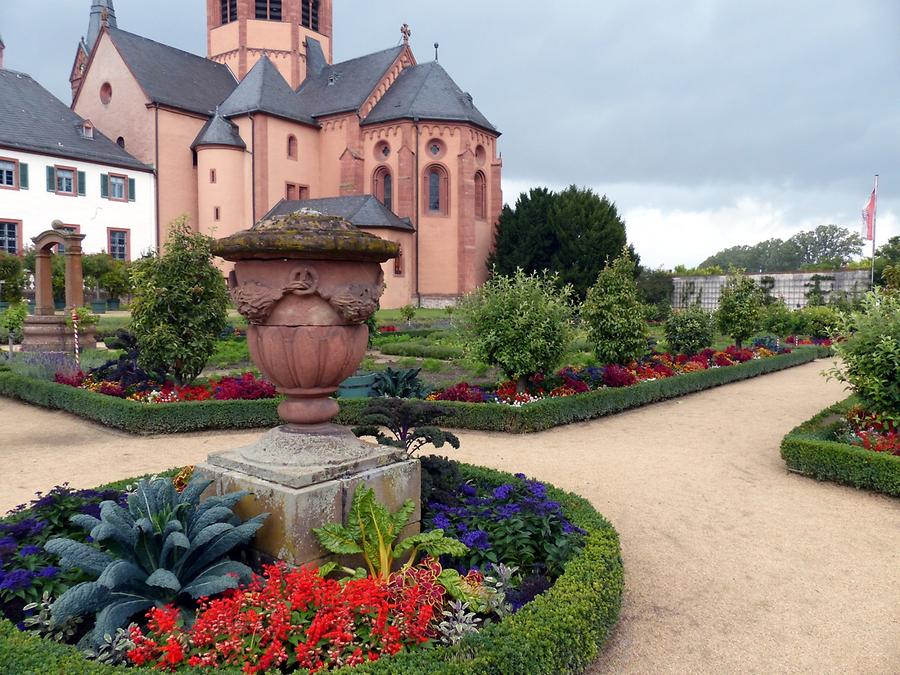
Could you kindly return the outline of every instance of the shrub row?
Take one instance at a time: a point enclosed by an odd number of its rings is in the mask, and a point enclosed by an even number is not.
[[[790,432],[781,443],[781,455],[790,470],[821,480],[833,481],[842,484],[884,493],[893,496],[900,497],[900,456],[876,452],[834,440],[834,436],[843,416],[858,401],[854,396],[827,409]]]
[[[549,496],[561,503],[568,517],[587,532],[585,547],[567,564],[564,572],[552,587],[513,616],[487,627],[475,636],[455,646],[407,652],[375,662],[334,671],[343,675],[424,675],[438,672],[459,675],[494,673],[507,675],[546,674],[580,672],[596,658],[618,620],[624,586],[623,567],[618,536],[613,527],[582,497],[550,487]],[[7,620],[0,622],[0,672],[35,673],[68,673],[90,675],[155,672],[141,669],[108,667],[85,661],[76,648],[57,644],[17,631]],[[511,475],[483,468],[463,465],[463,477],[495,485],[510,481]]]
[[[447,360],[461,358],[463,355],[463,351],[460,347],[403,342],[382,344],[377,349],[387,355],[422,358],[431,358]]]
[[[491,403],[440,402],[452,412],[439,422],[443,425],[455,428],[516,433],[535,432],[575,422],[587,420],[803,364],[830,353],[826,348],[805,347],[791,353],[731,366],[642,383],[632,387],[603,389],[571,397],[546,399],[520,407]],[[69,412],[110,427],[138,434],[163,434],[225,429],[245,429],[271,427],[282,423],[276,411],[278,400],[234,401],[211,401],[152,405],[125,400],[51,382],[24,377],[0,368],[0,394],[45,407]],[[358,425],[367,399],[347,400],[341,399],[341,411],[336,420],[339,424]]]

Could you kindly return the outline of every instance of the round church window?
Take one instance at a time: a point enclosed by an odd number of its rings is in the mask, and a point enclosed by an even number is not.
[[[390,145],[385,141],[381,141],[376,144],[374,151],[375,159],[378,161],[382,161],[386,160],[390,157],[391,151]]]
[[[107,105],[111,101],[112,95],[112,88],[110,82],[105,82],[100,89],[100,99],[103,105]]]
[[[444,153],[445,148],[443,142],[436,139],[429,142],[428,147],[428,152],[435,158],[441,157]]]

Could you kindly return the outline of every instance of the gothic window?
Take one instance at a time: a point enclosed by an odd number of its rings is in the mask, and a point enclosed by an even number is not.
[[[392,175],[390,171],[387,167],[381,167],[375,171],[374,182],[374,193],[377,199],[389,210],[393,210],[393,196]]]
[[[301,0],[301,23],[303,27],[319,32],[319,0]]]
[[[221,8],[221,23],[224,24],[232,22],[237,20],[237,0],[220,0]]]
[[[289,135],[287,143],[287,154],[288,158],[294,160],[298,159],[298,143],[297,138],[293,135]]]
[[[256,10],[255,15],[257,19],[277,21],[281,21],[282,17],[282,4],[281,0],[256,0],[255,5]]]
[[[475,175],[475,217],[482,220],[486,219],[487,208],[486,207],[486,181],[484,173],[478,171]]]
[[[449,177],[445,168],[439,165],[434,165],[426,169],[425,180],[425,192],[428,198],[428,211],[434,214],[447,215],[449,212]]]

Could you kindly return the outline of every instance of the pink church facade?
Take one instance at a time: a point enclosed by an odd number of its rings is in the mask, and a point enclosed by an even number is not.
[[[401,45],[335,65],[332,61],[332,4],[330,0],[207,0],[208,58],[189,54],[114,27],[112,0],[95,0],[102,22],[93,44],[81,44],[72,75],[73,109],[157,172],[158,242],[164,243],[166,224],[185,213],[199,231],[221,237],[245,228],[274,209],[311,208],[347,217],[363,229],[401,244],[402,258],[385,264],[385,307],[447,304],[483,283],[502,202],[499,133],[437,62],[418,64],[409,43],[407,27]]]

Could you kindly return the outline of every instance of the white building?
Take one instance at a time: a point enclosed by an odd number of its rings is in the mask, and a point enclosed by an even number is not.
[[[28,75],[0,69],[0,251],[21,255],[31,245],[31,238],[50,228],[55,219],[86,236],[83,243],[85,253],[109,252],[115,258],[129,260],[156,246],[156,187],[153,169],[139,161],[76,114]]]

